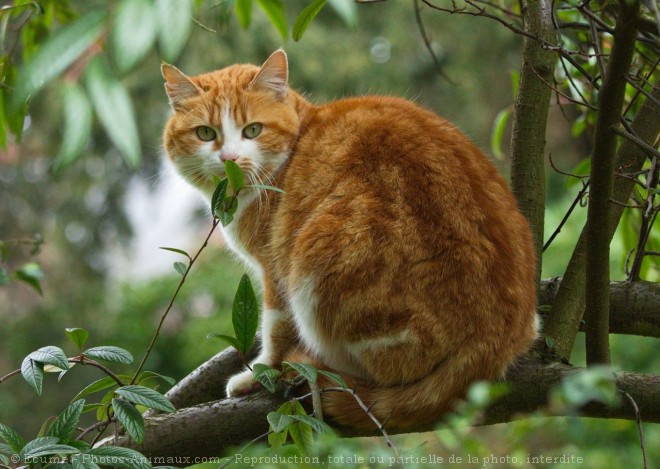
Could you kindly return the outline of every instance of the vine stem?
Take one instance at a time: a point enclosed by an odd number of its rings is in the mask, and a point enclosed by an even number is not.
[[[180,281],[167,307],[161,317],[157,328],[146,351],[144,356],[130,383],[131,384],[135,383],[146,362],[152,351],[156,341],[158,338],[164,322],[170,311],[180,291],[183,286],[192,267],[201,253],[207,246],[210,238],[220,222],[220,219],[214,218],[212,222],[212,226],[202,245],[190,260],[186,269],[182,276]]]

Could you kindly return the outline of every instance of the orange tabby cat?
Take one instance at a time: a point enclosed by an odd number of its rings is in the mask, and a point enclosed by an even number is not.
[[[528,350],[537,333],[535,306],[535,260],[530,230],[504,180],[477,147],[448,122],[406,100],[389,97],[350,98],[315,107],[288,87],[287,55],[279,49],[262,66],[236,65],[190,78],[171,65],[162,66],[167,91],[174,113],[164,131],[165,148],[181,175],[210,199],[214,176],[224,177],[224,160],[234,160],[251,181],[274,185],[287,192],[283,194],[253,189],[241,192],[235,221],[223,230],[228,244],[258,276],[263,284],[262,350],[255,362],[276,366],[300,349],[317,364],[342,374],[386,427],[401,430],[438,420],[476,380],[498,379],[518,356]],[[336,425],[373,430],[373,424],[347,393],[324,393],[323,409]],[[226,390],[229,397],[249,393],[257,388],[248,369],[230,379]]]

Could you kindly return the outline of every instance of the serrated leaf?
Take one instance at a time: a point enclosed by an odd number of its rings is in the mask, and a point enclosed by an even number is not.
[[[11,449],[13,452],[18,454],[25,445],[26,444],[26,440],[20,436],[17,432],[10,427],[1,423],[0,424],[0,436]]]
[[[267,390],[272,393],[274,393],[278,390],[279,386],[277,379],[281,376],[281,372],[264,364],[257,363],[252,366],[253,374],[253,378],[257,381]]]
[[[91,448],[84,454],[90,457],[90,461],[102,466],[118,467],[122,469],[151,469],[151,465],[146,457],[140,453],[132,449],[110,446]]]
[[[137,381],[137,385],[151,379],[159,379],[164,381],[173,386],[176,382],[175,379],[168,376],[165,376],[155,372],[151,371],[144,371],[139,374]]]
[[[118,149],[129,166],[135,169],[139,166],[141,159],[140,141],[132,101],[128,93],[122,84],[114,78],[112,73],[101,57],[95,57],[86,68],[85,81],[96,114],[100,122],[110,139]]]
[[[295,370],[309,382],[312,383],[316,383],[318,376],[318,370],[313,366],[309,364],[301,363],[296,363],[284,361],[282,364],[284,366],[288,366]]]
[[[39,449],[54,445],[59,443],[58,438],[52,437],[39,437],[41,438],[36,438],[26,443],[25,445],[18,454],[20,462],[25,462],[25,456],[30,453],[34,452]]]
[[[85,52],[100,36],[104,28],[106,15],[103,9],[96,9],[61,28],[39,47],[36,52],[24,65],[19,71],[15,89],[13,90],[10,107],[16,112],[22,107],[27,99],[34,94],[44,85],[63,72]]]
[[[494,121],[491,136],[491,150],[495,158],[502,160],[505,156],[502,150],[502,142],[508,120],[511,115],[511,109],[504,109],[498,113]]]
[[[166,61],[173,62],[178,58],[187,42],[190,35],[193,23],[192,16],[193,5],[191,0],[156,0],[155,5],[158,23],[158,39],[161,51]]]
[[[229,181],[227,178],[225,178],[217,184],[211,199],[211,208],[213,216],[219,219],[221,214],[224,210],[222,205],[221,205],[224,200]]]
[[[133,358],[132,354],[123,348],[112,346],[100,346],[88,349],[83,352],[85,356],[110,362],[126,364],[133,364]]]
[[[346,388],[348,387],[345,382],[339,374],[331,372],[324,370],[318,370],[318,373],[334,381],[339,384],[342,388]]]
[[[240,24],[243,29],[248,29],[250,25],[252,17],[252,10],[253,4],[252,0],[236,0],[235,10],[236,16]]]
[[[187,270],[187,265],[181,262],[174,262],[173,265],[174,269],[182,276],[186,274]]]
[[[53,168],[56,172],[67,168],[77,161],[90,137],[92,129],[93,117],[92,106],[83,89],[78,83],[72,82],[66,82],[62,88],[63,114],[64,132],[63,130],[62,144],[53,164]]]
[[[53,423],[50,427],[46,436],[50,436],[58,438],[60,442],[68,442],[72,437],[77,427],[85,402],[84,400],[78,400],[66,407]]]
[[[176,253],[183,255],[190,259],[192,257],[185,251],[177,248],[167,247],[159,247],[159,249],[160,249]]]
[[[281,0],[257,0],[257,2],[275,28],[276,28],[284,41],[288,41],[288,27],[284,4]]]
[[[283,189],[273,186],[261,184],[247,184],[242,187],[247,188],[260,189],[273,191],[285,194],[286,193]]]
[[[235,195],[244,185],[244,177],[243,172],[239,166],[235,162],[231,160],[227,160],[225,163],[225,171],[230,185]]]
[[[100,467],[88,457],[85,455],[80,454],[74,455],[71,459],[73,469],[100,469]]]
[[[328,0],[315,0],[301,11],[296,20],[293,27],[292,34],[294,41],[299,41],[302,37],[308,26],[323,8],[326,4]]]
[[[241,279],[234,300],[232,308],[232,323],[239,351],[245,356],[252,347],[258,326],[259,307],[257,301],[249,276],[245,273]]]
[[[122,0],[117,7],[110,36],[110,43],[112,47],[114,61],[122,74],[130,70],[142,60],[154,43],[157,34],[156,13],[151,2],[147,0]]]
[[[111,376],[106,376],[88,385],[79,392],[72,400],[73,402],[79,399],[84,396],[97,392],[110,388],[115,387],[119,387],[117,383]],[[132,377],[124,375],[119,375],[120,379],[126,381],[130,381]]]
[[[132,439],[138,444],[142,443],[144,436],[144,421],[141,414],[133,404],[123,399],[118,399],[116,398],[112,400],[112,407],[117,418],[124,427]]]
[[[239,345],[237,341],[234,337],[222,334],[213,334],[213,333],[207,335],[207,339],[210,338],[214,338],[219,339],[225,342],[232,347],[233,347],[238,350]]]
[[[89,334],[87,330],[80,328],[66,328],[65,331],[66,334],[69,338],[77,347],[82,348],[88,340]]]
[[[21,367],[21,373],[26,382],[40,395],[42,391],[43,375],[43,364],[39,362],[36,362],[28,356],[23,361]]]
[[[158,392],[147,387],[135,385],[129,385],[118,388],[115,392],[119,395],[136,404],[140,404],[153,409],[160,410],[165,412],[172,413],[176,411],[175,407],[172,404],[165,396]]]
[[[48,445],[37,448],[25,454],[25,462],[35,463],[40,461],[38,459],[47,456],[57,455],[64,454],[75,454],[81,452],[76,448],[68,445],[60,444],[51,444],[53,445]]]
[[[20,280],[30,285],[37,290],[40,295],[44,295],[40,283],[40,281],[44,276],[38,263],[31,262],[23,265],[20,269],[15,272],[16,277]]]
[[[45,364],[49,364],[57,367],[61,370],[67,370],[69,367],[69,363],[67,358],[63,351],[59,347],[51,346],[45,346],[29,354],[28,357],[35,361]]]

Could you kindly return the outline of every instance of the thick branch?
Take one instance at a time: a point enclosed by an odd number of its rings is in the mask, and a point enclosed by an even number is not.
[[[119,438],[119,445],[135,448],[152,458],[152,462],[182,465],[192,464],[195,460],[159,461],[153,458],[218,456],[229,448],[254,439],[268,430],[266,415],[286,400],[283,396],[273,396],[263,391],[243,398],[222,400],[183,409],[174,414],[154,416],[146,419],[145,441],[139,447],[125,437]],[[505,423],[523,414],[544,408],[549,391],[564,378],[579,370],[569,366],[556,363],[545,365],[530,359],[509,371],[508,379],[512,387],[511,393],[488,409],[482,424]],[[660,422],[660,377],[631,373],[616,373],[616,386],[631,395],[641,410],[642,419],[646,422]],[[582,410],[582,415],[591,417],[636,419],[636,412],[628,400],[622,400],[617,406],[609,407],[599,404],[586,405]],[[225,353],[224,360],[229,368],[236,367],[236,357]],[[358,436],[345,432],[343,436]],[[378,432],[375,427],[373,434],[377,436]],[[429,429],[419,427],[419,431]]]
[[[523,213],[527,217],[532,229],[537,249],[537,278],[540,278],[545,206],[545,178],[544,174],[545,138],[548,111],[552,90],[546,83],[552,83],[555,64],[557,60],[556,54],[543,47],[537,38],[548,44],[556,44],[557,37],[552,20],[552,3],[546,0],[523,0],[524,29],[529,35],[524,37],[523,42],[520,81],[514,109],[511,146],[511,186]]]
[[[586,320],[586,351],[588,363],[610,363],[609,344],[609,292],[610,272],[609,267],[611,238],[607,221],[611,219],[611,203],[614,175],[614,165],[617,139],[613,129],[620,120],[625,95],[626,75],[630,68],[634,51],[636,33],[635,22],[639,9],[639,2],[635,1],[630,5],[625,1],[619,1],[619,14],[614,34],[614,43],[610,59],[599,95],[599,114],[595,129],[590,182],[591,184],[586,228],[587,246],[587,262],[585,316]]]
[[[552,310],[552,315],[545,324],[544,334],[553,339],[553,352],[563,359],[568,361],[573,347],[575,336],[580,327],[585,306],[586,246],[586,231],[583,229],[566,270]],[[651,100],[646,100],[635,117],[632,127],[636,135],[645,142],[653,144],[660,132],[660,108]],[[646,152],[632,141],[624,140],[618,152],[615,166],[618,173],[635,173],[641,169],[646,158]],[[633,181],[618,176],[615,181],[612,197],[615,201],[625,204],[629,198],[634,185]],[[624,205],[612,204],[609,234],[610,241],[624,211]],[[660,87],[655,86],[651,92],[655,100],[660,99]]]

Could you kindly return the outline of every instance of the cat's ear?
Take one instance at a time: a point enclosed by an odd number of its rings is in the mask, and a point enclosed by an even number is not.
[[[201,91],[191,80],[191,79],[178,69],[172,65],[165,63],[161,64],[161,72],[166,81],[165,86],[166,92],[169,98],[170,103],[173,108],[177,108],[182,102],[192,97],[199,95]]]
[[[256,76],[250,84],[250,89],[270,91],[276,94],[277,99],[282,100],[286,97],[288,90],[288,63],[286,54],[281,48],[272,54],[264,63]]]

